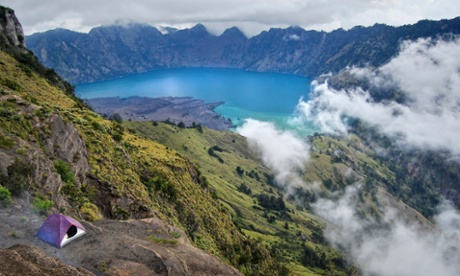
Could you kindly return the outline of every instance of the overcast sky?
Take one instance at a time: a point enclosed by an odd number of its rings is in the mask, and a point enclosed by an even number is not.
[[[460,5],[458,0],[249,0],[227,0],[223,1],[213,0],[93,0],[3,0],[2,4],[15,10],[26,34],[30,34],[57,28],[65,28],[77,31],[86,32],[96,26],[127,22],[147,23],[154,26],[171,26],[179,28],[187,28],[199,23],[204,24],[211,33],[219,34],[227,28],[234,26],[238,27],[250,37],[272,27],[300,26],[306,29],[323,30],[328,31],[339,28],[348,29],[357,25],[369,26],[375,23],[385,23],[391,25],[411,24],[423,19],[434,19],[453,18],[460,15]]]

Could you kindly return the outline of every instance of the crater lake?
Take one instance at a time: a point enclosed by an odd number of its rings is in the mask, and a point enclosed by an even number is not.
[[[300,99],[308,97],[310,90],[310,78],[289,74],[258,72],[253,72],[236,69],[218,68],[180,68],[176,69],[162,69],[128,76],[116,79],[77,85],[75,94],[82,99],[109,97],[116,97],[125,98],[133,96],[149,97],[153,98],[160,97],[191,97],[208,102],[225,102],[214,110],[224,117],[231,119],[234,125],[239,126],[248,118],[275,123],[278,129],[291,129],[302,135],[313,134],[313,128],[309,126],[304,126],[300,129],[293,122],[295,109]]]

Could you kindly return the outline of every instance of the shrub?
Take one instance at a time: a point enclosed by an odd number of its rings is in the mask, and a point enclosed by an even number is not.
[[[57,160],[53,162],[53,163],[56,170],[61,176],[62,181],[68,184],[74,184],[76,181],[73,172],[71,171],[70,164],[62,160]]]
[[[151,196],[156,192],[160,193],[164,197],[168,199],[169,201],[174,202],[176,199],[178,193],[177,189],[174,185],[169,182],[167,176],[162,172],[155,170],[150,171],[146,171],[142,174],[140,179],[143,184],[147,187],[148,191]]]
[[[208,149],[208,154],[213,157],[217,158],[220,163],[224,163],[224,161],[219,155],[215,153],[215,151],[222,152],[224,151],[220,148],[221,147],[215,146],[212,147]]]
[[[6,179],[4,186],[10,191],[13,196],[19,196],[24,190],[28,182],[34,171],[34,169],[32,165],[23,161],[20,159],[16,159],[8,168],[8,176]]]
[[[89,202],[85,202],[87,203],[84,203],[80,210],[84,216],[86,220],[91,221],[95,221],[100,220],[103,218],[99,212],[98,207],[94,204]]]
[[[69,200],[72,204],[78,208],[79,208],[84,205],[84,204],[87,200],[87,199],[81,190],[76,186],[72,183],[67,183],[61,188],[61,192],[65,195],[66,195]]]
[[[11,193],[6,187],[0,186],[0,203],[10,203],[12,202]]]
[[[47,215],[48,213],[54,205],[54,202],[45,198],[41,198],[40,196],[36,196],[34,199],[33,204],[35,210],[39,213],[43,215]]]
[[[0,148],[5,149],[11,149],[12,147],[15,143],[15,141],[9,137],[4,135],[0,133]]]
[[[244,169],[239,166],[237,166],[236,169],[236,171],[239,176],[243,176],[244,174]]]
[[[251,195],[252,193],[252,192],[251,188],[244,183],[243,183],[238,187],[238,191],[244,193],[248,195]]]
[[[111,115],[110,115],[109,119],[112,121],[114,121],[120,124],[121,124],[123,120],[121,115],[119,113],[115,113]]]

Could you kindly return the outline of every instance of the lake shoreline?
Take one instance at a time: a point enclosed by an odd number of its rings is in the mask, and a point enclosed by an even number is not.
[[[111,116],[115,114],[119,114],[123,120],[140,121],[168,121],[177,125],[182,122],[186,127],[190,127],[194,124],[196,125],[200,124],[206,127],[219,130],[228,130],[234,127],[230,119],[226,119],[213,110],[217,107],[224,104],[226,102],[217,102],[207,103],[202,100],[196,99],[192,97],[154,97],[156,98],[147,97],[131,96],[126,98],[114,97],[94,98],[85,100],[93,110],[102,115]]]

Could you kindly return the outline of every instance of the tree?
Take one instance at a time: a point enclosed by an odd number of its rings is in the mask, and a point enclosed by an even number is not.
[[[239,166],[237,166],[236,169],[236,171],[239,176],[243,176],[244,174],[244,169]]]
[[[249,187],[244,183],[243,183],[238,187],[238,191],[239,191],[248,195],[251,195],[252,193],[252,191],[250,187]]]
[[[119,113],[116,113],[112,114],[109,118],[109,119],[118,123],[121,124],[123,120],[121,115]]]

